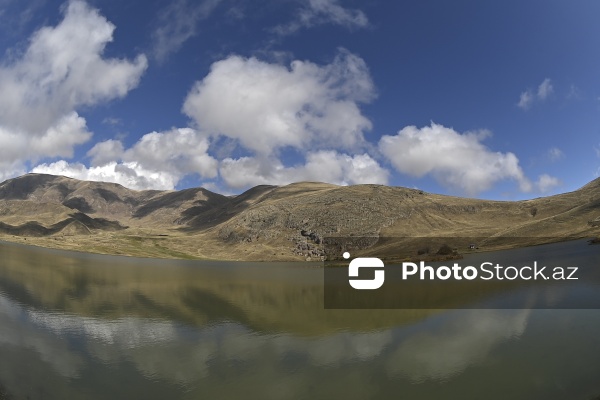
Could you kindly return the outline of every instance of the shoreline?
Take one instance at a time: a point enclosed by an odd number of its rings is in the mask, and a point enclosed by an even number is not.
[[[61,252],[75,253],[81,256],[99,256],[122,257],[134,259],[157,260],[197,261],[206,262],[250,262],[273,263],[300,263],[322,264],[327,261],[328,266],[337,266],[341,260],[333,260],[329,261],[317,260],[310,260],[287,257],[283,259],[231,258],[219,258],[195,257],[185,253],[183,257],[174,256],[170,254],[157,255],[140,253],[139,251],[133,252],[126,252],[126,248],[114,252],[102,251],[98,251],[94,248],[90,249],[82,249],[82,244],[74,243],[74,246],[62,246],[49,238],[45,237],[41,238],[31,237],[8,237],[5,235],[0,235],[0,244],[23,246],[29,246],[37,249]],[[547,241],[543,241],[539,243],[525,243],[520,246],[516,244],[499,248],[479,249],[471,251],[454,254],[450,256],[430,257],[425,257],[425,261],[447,261],[457,259],[462,259],[465,255],[531,247],[554,243],[558,243],[586,239],[589,245],[596,245],[600,244],[600,238],[595,236],[581,235],[581,237],[567,237],[559,240]],[[405,257],[396,257],[383,255],[379,257],[386,263],[392,264],[413,259]],[[227,243],[222,245],[227,248]]]

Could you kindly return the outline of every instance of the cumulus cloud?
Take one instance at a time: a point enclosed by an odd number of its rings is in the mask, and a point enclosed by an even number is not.
[[[536,94],[531,89],[525,90],[527,91],[521,93],[517,106],[524,110],[529,110],[535,101],[544,101],[554,92],[554,88],[550,79],[546,78],[538,87]]]
[[[40,134],[33,135],[26,131],[14,129],[7,129],[0,125],[0,178],[5,179],[25,173],[24,160],[38,160],[44,157],[72,157],[74,146],[82,144],[88,141],[92,135],[87,129],[85,120],[73,111],[60,119],[53,125]]]
[[[82,180],[109,182],[118,183],[126,187],[137,190],[152,189],[172,189],[177,182],[177,178],[167,173],[159,173],[145,169],[137,163],[124,163],[110,162],[101,166],[87,167],[81,163],[70,163],[64,160],[60,160],[49,164],[44,163],[33,168],[31,172],[38,173],[43,173],[55,175],[60,175]]]
[[[341,185],[371,183],[380,184],[387,184],[389,173],[367,154],[353,155],[341,154],[335,151],[319,151],[307,153],[306,164],[293,167],[285,167],[278,159],[266,159],[251,157],[244,157],[237,159],[228,158],[222,161],[220,168],[221,177],[230,187],[240,188],[262,184],[275,184],[282,185],[300,181],[322,181]]]
[[[371,129],[371,123],[361,112],[357,104],[370,101],[375,95],[374,86],[364,60],[342,49],[331,65],[320,66],[307,61],[293,61],[290,67],[264,62],[254,58],[231,56],[212,65],[210,73],[201,81],[196,83],[184,102],[183,111],[195,121],[200,128],[213,135],[222,135],[239,141],[243,147],[264,156],[272,154],[282,147],[290,146],[299,149],[331,147],[347,149],[356,148],[364,143],[363,132]]]
[[[420,129],[414,126],[405,127],[393,136],[383,136],[379,142],[379,148],[382,153],[399,172],[418,177],[431,175],[440,183],[450,188],[462,190],[468,194],[473,195],[490,188],[495,182],[506,179],[512,179],[517,181],[521,190],[527,192],[531,190],[532,186],[520,167],[518,158],[512,153],[493,152],[481,142],[491,134],[487,131],[460,133],[432,122],[431,126],[427,126]]]
[[[0,98],[0,118],[4,127],[41,134],[61,117],[82,105],[91,105],[123,96],[138,84],[140,77],[147,65],[145,57],[141,55],[134,61],[112,59],[106,60],[101,57],[105,47],[112,39],[112,35],[115,27],[96,11],[81,1],[71,1],[67,7],[64,18],[56,27],[43,27],[32,36],[29,47],[21,59],[10,65],[3,65],[0,69],[0,85],[3,89],[3,94]]]
[[[184,102],[183,110],[199,129],[185,128],[147,134],[127,149],[120,140],[108,140],[96,144],[87,154],[90,159],[90,167],[80,163],[70,163],[64,160],[38,165],[32,171],[64,175],[80,179],[116,182],[135,189],[173,189],[184,176],[196,174],[205,179],[215,179],[220,171],[223,182],[231,188],[241,188],[263,183],[282,184],[305,180],[312,180],[343,184],[366,183],[387,183],[389,173],[363,150],[367,145],[362,132],[371,129],[371,123],[360,111],[359,104],[371,101],[376,93],[367,67],[362,59],[342,49],[333,62],[323,66],[304,61],[295,61],[288,67],[251,58],[232,56],[213,64],[210,73],[201,81],[196,83]],[[243,149],[245,157],[235,159],[227,157],[220,163],[208,153],[212,138],[215,144],[226,143],[230,155],[238,145]],[[280,150],[287,147],[295,148],[306,159],[302,165],[286,165],[280,158]]]
[[[364,151],[366,143],[362,132],[371,129],[371,123],[360,111],[359,104],[371,101],[375,95],[374,86],[364,60],[344,50],[340,50],[333,62],[323,66],[305,61],[295,61],[288,67],[251,58],[232,56],[213,64],[210,73],[201,81],[196,83],[184,102],[183,110],[200,129],[185,128],[147,134],[131,147],[127,149],[120,140],[109,140],[96,144],[87,154],[90,159],[90,167],[80,163],[70,163],[64,160],[38,165],[32,171],[64,175],[80,179],[116,182],[135,189],[173,189],[185,175],[196,174],[205,179],[216,178],[220,169],[222,181],[234,189],[263,183],[282,184],[305,180],[314,180],[342,184],[367,183],[387,183],[389,173]],[[227,144],[231,154],[233,150],[231,145],[240,146],[250,155],[235,159],[227,157],[220,163],[208,153],[211,137]],[[286,147],[296,148],[305,158],[305,164],[288,166],[279,159],[279,151]]]
[[[116,160],[120,160],[122,158],[124,151],[124,147],[121,141],[111,139],[98,143],[87,152],[87,156],[91,158],[91,166],[100,166]]]
[[[300,8],[295,19],[287,24],[279,25],[274,28],[274,32],[280,35],[287,35],[292,34],[303,28],[309,28],[320,25],[329,24],[342,26],[351,29],[368,27],[369,23],[367,16],[361,10],[355,9],[348,9],[341,6],[338,0],[309,0],[307,5]]]
[[[539,192],[545,193],[549,191],[555,187],[559,186],[561,183],[559,179],[555,177],[553,177],[547,174],[542,174],[536,182],[535,185]]]
[[[91,158],[91,167],[87,167],[81,163],[69,163],[63,160],[48,164],[42,164],[33,168],[33,172],[61,175],[84,180],[114,182],[133,189],[160,189],[169,190],[174,189],[179,181],[185,176],[191,174],[196,174],[204,178],[216,178],[218,162],[207,153],[209,145],[208,139],[197,131],[189,128],[179,128],[164,132],[153,132],[145,135],[129,149],[125,149],[122,143],[117,140],[108,140],[97,144],[87,153]]]
[[[206,136],[191,128],[181,128],[163,132],[153,132],[145,135],[132,147],[126,151],[122,157],[124,161],[136,162],[150,169],[158,171],[166,171],[174,174],[178,174],[182,177],[187,174],[195,173],[205,178],[214,178],[217,174],[217,161],[207,153],[209,142]]]
[[[124,96],[137,85],[147,65],[145,57],[141,55],[134,61],[101,58],[105,47],[110,41],[115,27],[96,11],[81,1],[71,1],[66,7],[63,20],[54,27],[47,26],[40,29],[31,36],[28,47],[20,57],[0,65],[0,86],[2,90],[0,101],[0,166],[3,170],[14,168],[23,169],[24,162],[37,160],[44,157],[71,157],[75,146],[90,140],[91,134],[87,129],[85,120],[74,111],[80,106],[90,106]]]
[[[197,34],[197,24],[203,19],[207,18],[222,0],[205,0],[201,2],[191,2],[187,0],[178,0],[171,3],[159,12],[159,25],[153,34],[154,46],[154,56],[160,62],[164,61],[170,54],[179,50],[186,41]]]

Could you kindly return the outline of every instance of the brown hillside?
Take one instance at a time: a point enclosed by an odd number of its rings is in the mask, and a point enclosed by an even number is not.
[[[178,191],[134,191],[114,183],[90,182],[43,174],[30,174],[0,183],[0,239],[20,241],[46,246],[105,253],[158,257],[231,259],[240,260],[294,260],[321,257],[323,238],[330,236],[390,236],[533,237],[560,240],[565,238],[597,236],[600,225],[600,180],[596,180],[576,191],[559,195],[523,201],[489,201],[431,194],[412,189],[374,185],[339,186],[313,182],[303,182],[280,187],[262,185],[235,196],[224,196],[199,187]]]

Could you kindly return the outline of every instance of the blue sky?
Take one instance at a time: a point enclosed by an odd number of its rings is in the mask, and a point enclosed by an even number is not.
[[[200,185],[222,193],[238,193],[256,184],[280,184],[308,180],[345,184],[376,183],[419,188],[431,192],[491,199],[525,199],[573,190],[596,178],[600,170],[600,110],[599,3],[592,1],[516,1],[494,2],[464,1],[221,0],[187,1],[32,1],[0,0],[0,176],[2,180],[32,171],[65,175],[81,179],[113,181],[135,189],[177,189]]]

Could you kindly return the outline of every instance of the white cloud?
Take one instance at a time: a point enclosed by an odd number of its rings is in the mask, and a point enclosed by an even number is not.
[[[78,179],[97,181],[115,182],[133,189],[160,189],[167,190],[174,189],[179,181],[185,176],[191,174],[197,174],[204,178],[216,178],[218,162],[207,153],[209,143],[205,136],[190,128],[181,128],[163,132],[153,132],[145,135],[130,148],[125,150],[123,144],[116,140],[110,140],[98,143],[88,152],[88,156],[92,157],[92,166],[88,168],[80,163],[69,163],[63,160],[48,164],[42,164],[35,167],[32,172],[46,173],[66,176]]]
[[[87,131],[85,119],[79,116],[75,111],[59,119],[56,124],[47,129],[44,134],[30,139],[27,151],[29,158],[36,159],[41,156],[54,157],[73,157],[73,147],[86,142],[91,138],[92,134]]]
[[[534,98],[532,93],[530,90],[524,91],[526,92],[521,93],[519,101],[517,105],[522,109],[524,110],[528,110],[530,108]]]
[[[292,34],[303,28],[309,28],[320,25],[329,24],[342,26],[350,29],[367,27],[369,23],[367,16],[361,10],[344,8],[340,5],[338,0],[308,0],[308,4],[300,9],[295,19],[287,24],[277,26],[273,30],[280,35],[287,35]]]
[[[448,187],[461,190],[469,194],[473,195],[490,188],[495,182],[506,179],[513,179],[517,181],[521,190],[527,192],[531,190],[531,184],[525,176],[519,164],[518,158],[512,153],[493,152],[480,142],[490,135],[488,131],[460,133],[432,122],[431,126],[427,126],[420,129],[414,126],[405,127],[395,136],[383,136],[379,143],[379,149],[383,154],[399,172],[417,177],[421,177],[430,174],[439,182]]]
[[[72,157],[74,146],[82,144],[88,141],[92,135],[87,129],[85,119],[73,112],[60,119],[41,134],[32,135],[25,131],[14,129],[7,129],[0,125],[0,168],[3,172],[0,177],[5,179],[24,172],[24,159],[36,161],[44,157]]]
[[[154,46],[154,55],[158,61],[164,61],[170,54],[179,50],[186,41],[197,34],[197,26],[199,22],[209,16],[212,12],[222,0],[205,0],[201,2],[191,2],[187,0],[178,0],[172,2],[159,13],[159,25],[153,34]]]
[[[134,146],[122,153],[121,159],[110,161],[88,167],[80,163],[69,163],[64,160],[36,166],[31,172],[68,176],[77,179],[118,183],[133,189],[174,189],[179,181],[186,175],[193,173],[209,178],[217,177],[217,161],[201,151],[193,153],[196,158],[183,156],[185,144],[176,150],[160,151],[160,146],[170,140],[169,133],[154,133],[147,135]],[[230,188],[240,189],[262,184],[283,185],[300,181],[322,181],[341,185],[371,183],[378,184],[387,184],[389,173],[367,154],[356,155],[352,156],[334,151],[320,151],[306,154],[306,164],[287,168],[276,158],[243,157],[238,159],[227,158],[220,163],[220,173],[223,180]],[[119,147],[114,141],[101,142],[93,148],[95,155],[102,149],[106,149],[109,154]],[[159,140],[152,135],[163,135]],[[169,153],[175,156],[170,158]]]
[[[124,151],[124,147],[121,141],[112,139],[97,143],[94,147],[87,152],[87,156],[91,157],[91,166],[100,166],[116,160],[120,160],[122,158]]]
[[[542,174],[536,182],[535,185],[539,192],[545,193],[549,191],[553,188],[560,185],[561,184],[560,180],[547,174]]]
[[[127,92],[136,86],[147,65],[145,57],[141,55],[134,61],[101,58],[104,48],[112,39],[114,26],[83,1],[70,1],[66,7],[63,20],[54,27],[47,26],[40,29],[31,36],[28,47],[20,57],[0,65],[0,86],[2,90],[0,101],[0,168],[22,170],[27,161],[35,161],[44,157],[72,157],[74,146],[84,143],[91,138],[91,133],[87,131],[85,120],[74,111],[81,106],[89,106],[125,96]]]
[[[540,100],[544,100],[550,96],[553,92],[553,86],[550,79],[547,78],[539,85],[537,95]]]
[[[124,161],[137,163],[147,169],[157,171],[164,171],[180,177],[190,174],[197,174],[205,178],[214,178],[217,174],[217,161],[207,153],[209,142],[207,137],[194,129],[186,128],[180,128],[164,132],[153,132],[145,135],[132,147],[124,152],[122,157]]]
[[[489,354],[508,340],[519,338],[526,330],[531,313],[527,308],[520,310],[462,310],[454,315],[452,319],[441,320],[425,332],[409,333],[391,353],[385,365],[389,375],[401,375],[403,379],[407,378],[414,382],[422,383],[428,380],[436,382],[447,381],[471,366],[477,365],[483,361],[489,359]]]
[[[521,93],[517,106],[524,110],[528,110],[532,106],[535,101],[544,101],[554,92],[554,88],[550,79],[547,78],[538,86],[537,93],[534,93],[531,89],[525,90],[527,91]]]
[[[11,178],[25,174],[27,171],[21,163],[17,162],[9,163],[11,162],[2,162],[0,172],[0,182],[4,181]]]
[[[66,9],[64,19],[55,27],[43,27],[32,36],[29,47],[20,60],[10,65],[3,65],[0,69],[0,85],[3,89],[3,94],[0,98],[0,119],[5,127],[39,134],[44,132],[60,118],[82,105],[91,105],[123,96],[138,84],[140,77],[147,65],[145,57],[140,55],[134,62],[115,59],[104,60],[101,56],[107,43],[112,42],[112,35],[115,27],[96,11],[81,1],[71,1]]]
[[[363,132],[371,128],[371,123],[359,110],[359,103],[371,101],[376,94],[368,69],[362,59],[341,49],[332,64],[321,66],[305,61],[294,61],[290,67],[234,56],[213,64],[211,71],[201,82],[197,82],[185,101],[183,109],[203,131],[187,128],[146,134],[130,148],[125,148],[120,140],[108,140],[97,144],[86,153],[91,159],[90,168],[80,163],[69,163],[65,160],[37,166],[33,171],[59,174],[81,179],[111,181],[133,188],[173,189],[182,178],[191,174],[197,174],[204,179],[212,179],[218,176],[219,168],[224,182],[235,189],[263,183],[281,184],[305,180],[312,180],[343,184],[368,183],[387,183],[389,173],[367,154],[348,155],[331,149],[358,150],[366,146]],[[210,136],[222,138],[221,142],[229,145],[237,143],[255,155],[237,159],[227,158],[220,163],[209,154]],[[285,166],[279,158],[279,150],[289,146],[297,149],[307,159],[304,165]]]
[[[293,61],[290,68],[281,65],[267,63],[254,58],[231,56],[212,65],[210,73],[201,81],[196,83],[184,102],[183,111],[195,121],[201,129],[213,135],[222,135],[239,140],[242,146],[263,156],[267,156],[286,146],[302,149],[331,147],[349,149],[360,147],[364,143],[363,132],[371,128],[371,123],[360,111],[358,103],[370,101],[376,93],[366,64],[362,59],[342,49],[332,64],[320,66],[307,61]]]
[[[250,157],[244,157],[237,159],[228,158],[222,161],[220,169],[221,176],[228,186],[235,188],[241,188],[263,184],[271,184],[282,185],[300,181],[319,181],[342,185],[370,183],[379,184],[387,184],[389,173],[367,154],[357,155],[352,156],[334,151],[318,151],[306,154],[306,164],[293,167],[285,167],[279,160],[270,158],[266,159]]]
[[[33,168],[31,172],[65,176],[82,180],[109,182],[118,183],[126,187],[137,190],[152,189],[173,189],[178,178],[164,172],[148,171],[136,163],[123,163],[111,162],[101,166],[97,166],[89,168],[80,163],[69,163],[65,160],[61,160],[56,162],[48,164],[42,164]]]
[[[113,117],[107,117],[102,120],[102,123],[111,126],[117,126],[122,125],[123,121],[121,119]]]
[[[560,149],[556,147],[553,147],[548,150],[548,156],[551,161],[557,161],[563,158],[564,158],[564,153]]]

